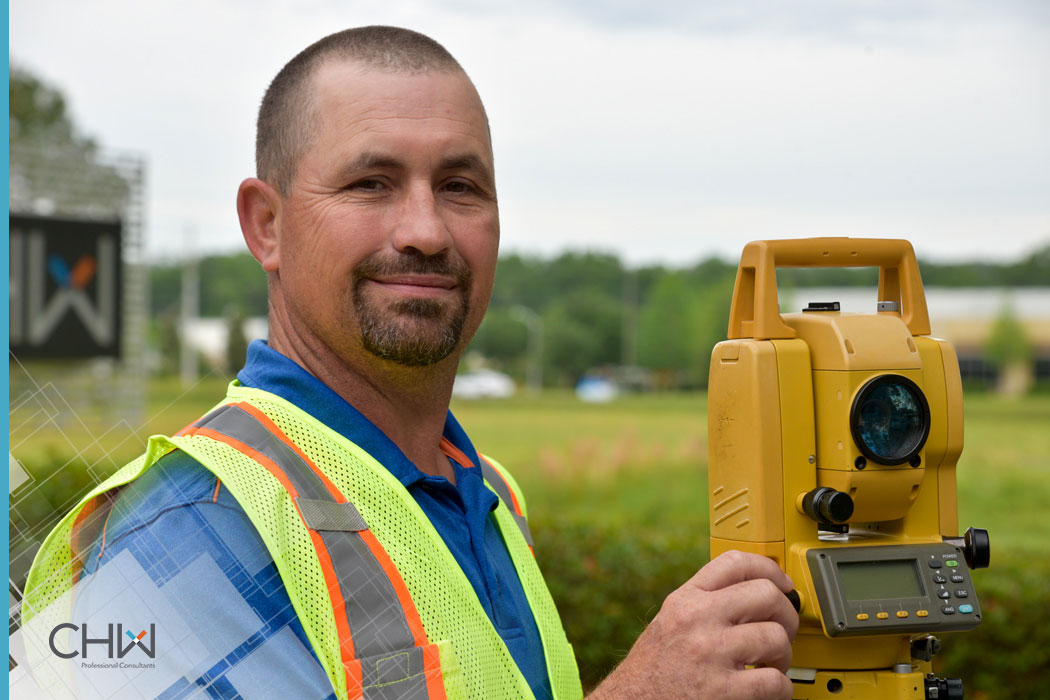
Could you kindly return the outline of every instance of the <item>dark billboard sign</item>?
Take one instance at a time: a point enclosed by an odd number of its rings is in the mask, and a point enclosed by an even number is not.
[[[16,357],[61,358],[81,358],[119,355],[121,342],[121,225],[119,221],[102,222],[20,215],[10,215],[9,253],[10,309],[9,322],[10,350]]]

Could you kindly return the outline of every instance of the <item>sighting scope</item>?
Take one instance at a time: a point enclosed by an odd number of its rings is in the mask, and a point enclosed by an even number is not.
[[[713,348],[709,384],[709,492],[712,557],[730,549],[752,552],[774,559],[796,584],[789,597],[801,616],[790,669],[794,700],[963,698],[962,681],[934,677],[930,661],[941,645],[935,634],[973,629],[983,616],[969,571],[989,565],[988,532],[973,528],[959,535],[955,468],[963,446],[962,391],[957,356],[949,342],[932,337],[924,291],[912,245],[904,240],[815,238],[750,242],[743,250],[734,288],[727,339]],[[798,313],[780,313],[776,269],[785,267],[878,267],[878,294],[869,313],[844,313],[836,300],[814,299]]]

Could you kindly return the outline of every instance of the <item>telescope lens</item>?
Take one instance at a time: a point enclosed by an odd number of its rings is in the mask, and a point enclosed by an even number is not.
[[[897,465],[907,461],[921,450],[928,436],[930,425],[929,407],[923,393],[915,383],[905,377],[897,375],[882,375],[869,381],[858,393],[853,405],[851,415],[851,427],[854,439],[861,451],[868,459],[884,465]]]

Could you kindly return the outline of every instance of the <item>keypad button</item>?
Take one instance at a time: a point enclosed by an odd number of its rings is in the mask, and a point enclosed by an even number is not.
[[[947,582],[947,578],[940,574],[934,574],[932,579],[935,584],[943,584]]]
[[[956,560],[946,560],[945,563],[949,568],[953,568],[958,567],[958,561]]]
[[[900,610],[901,611],[897,611],[896,616],[899,618],[907,618],[909,615],[908,611]]]
[[[924,609],[921,609],[916,611],[916,616],[919,617],[927,617],[929,613],[928,612],[928,611]]]
[[[959,612],[965,614],[969,614],[973,612],[973,606],[969,604],[963,604],[958,607]]]
[[[938,559],[929,559],[928,562],[929,567],[935,569],[940,569],[942,566],[942,561]]]
[[[945,589],[942,589],[937,592],[938,597],[943,599],[947,599],[951,597],[951,592]]]
[[[962,583],[965,581],[965,577],[960,574],[952,574],[950,578],[953,583]]]
[[[955,607],[950,605],[946,605],[941,608],[943,614],[947,615],[951,615],[955,613]]]
[[[869,619],[869,615],[866,613],[860,613],[856,615],[856,619],[859,621],[865,621]]]
[[[968,590],[962,589],[956,589],[954,592],[956,597],[961,598],[968,598],[969,594]]]
[[[888,619],[889,615],[887,612],[878,612],[876,616],[878,619],[883,620]]]

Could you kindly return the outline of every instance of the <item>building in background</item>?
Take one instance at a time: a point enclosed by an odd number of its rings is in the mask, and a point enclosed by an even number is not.
[[[1035,383],[1050,383],[1050,286],[1044,287],[971,287],[961,288],[927,287],[925,291],[933,335],[950,341],[956,349],[964,384],[998,390],[1010,394],[1024,393]],[[877,293],[874,288],[848,287],[795,288],[782,294],[781,311],[798,311],[811,301],[839,301],[843,312],[874,313]],[[1003,343],[1013,343],[1014,352],[1002,348]],[[1000,337],[1005,329],[1015,338]]]

